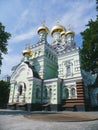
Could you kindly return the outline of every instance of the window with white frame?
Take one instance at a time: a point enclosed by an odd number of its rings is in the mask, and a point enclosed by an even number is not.
[[[44,98],[47,98],[48,94],[47,92],[47,88],[45,88],[44,91]]]
[[[66,71],[66,76],[71,76],[72,74],[72,65],[73,65],[70,61],[66,61],[65,63]]]
[[[69,97],[69,91],[66,87],[65,92],[65,98],[68,99]]]
[[[75,89],[76,88],[71,88],[71,97],[75,97],[76,96],[75,92],[76,94]]]
[[[69,89],[64,87],[63,92],[63,98],[68,99],[69,97]]]
[[[52,93],[52,89],[50,87],[49,92],[49,96],[51,99]]]
[[[71,74],[71,66],[69,65],[67,66],[66,67],[66,76],[70,76]]]

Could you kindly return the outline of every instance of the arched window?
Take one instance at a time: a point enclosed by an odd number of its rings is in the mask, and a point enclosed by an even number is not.
[[[65,92],[65,98],[68,99],[69,97],[69,90],[66,88],[64,92]]]
[[[49,97],[53,96],[52,95],[52,89],[50,87],[49,92]]]
[[[35,58],[37,56],[37,52],[35,52],[34,54]]]
[[[72,88],[71,91],[71,96],[74,97],[75,97],[75,88]]]
[[[40,98],[40,89],[38,87],[36,90],[36,97],[37,99]]]
[[[47,98],[47,89],[45,87],[44,93],[44,97]]]
[[[42,30],[39,34],[39,41],[41,42],[46,40],[46,35]]]
[[[18,89],[19,95],[19,96],[22,95],[22,85],[19,85]]]
[[[66,75],[69,76],[71,75],[71,66],[69,65],[67,66],[66,67]]]
[[[66,71],[66,76],[72,76],[73,66],[73,64],[71,60],[67,60],[66,62],[65,60],[65,65],[66,69],[65,67]]]

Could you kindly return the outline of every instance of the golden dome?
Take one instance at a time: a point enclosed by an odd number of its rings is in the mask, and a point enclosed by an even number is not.
[[[43,25],[39,27],[37,31],[39,33],[41,31],[45,31],[48,35],[49,29],[44,25]]]
[[[51,33],[52,36],[54,32],[60,32],[65,31],[65,28],[61,25],[58,24],[56,25],[52,28],[50,33]]]
[[[64,31],[63,30],[60,34],[60,36],[65,35],[66,35],[66,32]]]
[[[75,32],[74,32],[70,30],[69,29],[66,33],[66,35],[70,34],[75,35]]]
[[[24,57],[26,54],[30,56],[30,58],[33,54],[31,50],[30,51],[30,47],[28,47],[24,50],[23,51],[22,53]]]
[[[68,32],[67,30],[66,35],[70,34],[75,35],[75,31],[74,33],[71,29],[71,25],[69,23],[68,28]]]

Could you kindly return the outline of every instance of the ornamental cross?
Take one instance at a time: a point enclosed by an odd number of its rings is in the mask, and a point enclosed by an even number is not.
[[[30,44],[28,42],[26,45],[26,49],[30,49]]]
[[[59,24],[60,22],[59,18],[58,20],[57,18],[56,23]]]
[[[42,23],[43,26],[45,26],[45,20],[43,20]]]
[[[69,31],[71,29],[71,25],[69,23],[68,28]]]

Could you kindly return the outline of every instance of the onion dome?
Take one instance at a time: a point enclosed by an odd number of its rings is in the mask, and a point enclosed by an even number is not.
[[[25,50],[23,50],[22,54],[24,55],[22,56],[29,55],[31,57],[33,55],[32,51],[31,51],[29,46],[27,46]]]
[[[66,35],[70,34],[75,35],[75,34],[76,33],[71,30],[70,30],[66,32]]]
[[[58,24],[56,25],[52,28],[50,33],[51,33],[52,36],[54,32],[61,32],[66,30],[62,25]]]
[[[43,21],[42,24],[43,25],[39,27],[37,31],[39,35],[40,30],[41,31],[43,31],[47,33],[48,34],[49,33],[49,29],[45,26],[45,21]]]
[[[39,35],[40,30],[41,31],[45,31],[48,35],[49,32],[49,29],[44,25],[43,25],[39,27],[37,31]]]
[[[70,23],[68,26],[68,32],[67,30],[66,35],[70,34],[75,35],[75,31],[74,33],[70,28]]]
[[[60,36],[66,35],[66,32],[64,31],[63,30],[60,34]]]

